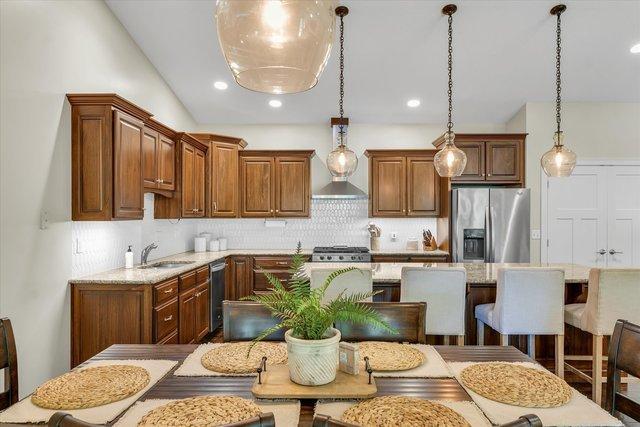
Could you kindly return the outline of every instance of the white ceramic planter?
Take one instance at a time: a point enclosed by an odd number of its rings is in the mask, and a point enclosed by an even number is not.
[[[328,338],[319,340],[305,340],[296,338],[291,335],[292,330],[288,330],[285,334],[285,341],[287,342],[288,358],[288,364],[290,372],[290,379],[297,384],[313,386],[318,385],[323,385],[332,382],[335,378],[338,366],[339,348],[339,344],[341,337],[340,331],[330,327]]]

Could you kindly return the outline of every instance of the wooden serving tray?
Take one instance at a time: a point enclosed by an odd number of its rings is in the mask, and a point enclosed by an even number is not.
[[[335,380],[329,384],[318,386],[305,386],[294,383],[290,380],[288,365],[273,365],[268,367],[267,371],[261,373],[261,384],[256,380],[252,388],[252,393],[258,398],[267,398],[271,399],[280,398],[312,399],[321,398],[369,398],[375,396],[377,392],[375,381],[372,376],[370,385],[367,372],[362,372],[357,375],[352,375],[339,371],[337,372]]]

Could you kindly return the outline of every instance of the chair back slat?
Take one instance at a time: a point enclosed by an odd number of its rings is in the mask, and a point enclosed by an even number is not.
[[[223,339],[225,342],[238,341],[249,341],[254,339],[263,331],[268,328],[279,324],[278,319],[272,316],[270,310],[259,303],[250,301],[223,301]],[[284,341],[284,329],[277,332],[266,337],[265,340],[272,341]]]
[[[640,326],[624,320],[618,320],[615,325],[609,348],[606,390],[605,407],[613,416],[617,412],[622,413],[640,422],[640,402],[633,401],[627,396],[620,393],[621,380],[620,382],[621,372],[625,372],[630,375],[636,377],[640,377]]]
[[[400,303],[396,302],[366,302],[362,304],[371,307],[378,312],[383,320],[399,331],[399,334],[392,334],[386,331],[367,324],[359,324],[348,322],[336,322],[335,326],[341,333],[343,341],[384,341],[397,342],[426,343],[425,328],[426,309],[427,305],[425,302]]]
[[[0,318],[0,369],[4,369],[4,385],[5,389],[0,393],[0,411],[18,401],[18,370],[16,346],[11,323],[8,318]]]
[[[325,304],[330,302],[340,295],[347,296],[362,293],[371,293],[373,290],[372,268],[358,268],[344,273],[334,278],[329,286],[325,291],[322,301]],[[336,268],[326,268],[314,267],[310,273],[310,285],[312,289],[321,288],[328,277],[338,269]],[[366,301],[373,301],[370,296]]]
[[[506,424],[503,424],[499,427],[544,427],[539,417],[533,414],[528,414],[520,417],[516,420]]]

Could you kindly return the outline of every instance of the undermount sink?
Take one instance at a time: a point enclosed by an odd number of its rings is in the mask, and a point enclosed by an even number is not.
[[[143,269],[157,268],[162,269],[169,269],[181,267],[185,265],[192,264],[195,262],[193,261],[162,261],[151,264],[143,265],[138,268]]]

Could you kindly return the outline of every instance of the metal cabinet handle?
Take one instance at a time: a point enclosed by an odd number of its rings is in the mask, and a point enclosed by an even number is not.
[[[153,181],[156,183],[160,183],[160,179],[157,178]]]
[[[271,209],[270,212],[273,213],[274,211],[275,210]]]
[[[602,255],[606,254],[606,250],[605,249],[601,249],[595,253],[598,253],[596,254]]]
[[[164,183],[164,180],[163,179],[159,179],[159,183]]]
[[[487,174],[488,177],[491,177],[491,174]]]
[[[165,294],[169,294],[173,292],[173,288],[171,288],[169,289],[164,291]]]
[[[173,316],[171,315],[169,316],[164,318],[165,323],[166,322],[172,320]]]
[[[484,177],[485,175],[485,173],[482,173],[481,176]]]
[[[213,203],[213,207],[214,211],[217,211],[217,203],[215,200]]]
[[[276,209],[275,212],[278,213],[279,211],[280,210]]]
[[[620,254],[624,254],[623,253],[622,251],[617,251],[613,249],[610,249],[609,252],[610,255]]]
[[[286,261],[277,261],[276,264],[281,265],[287,265],[290,264]]]

